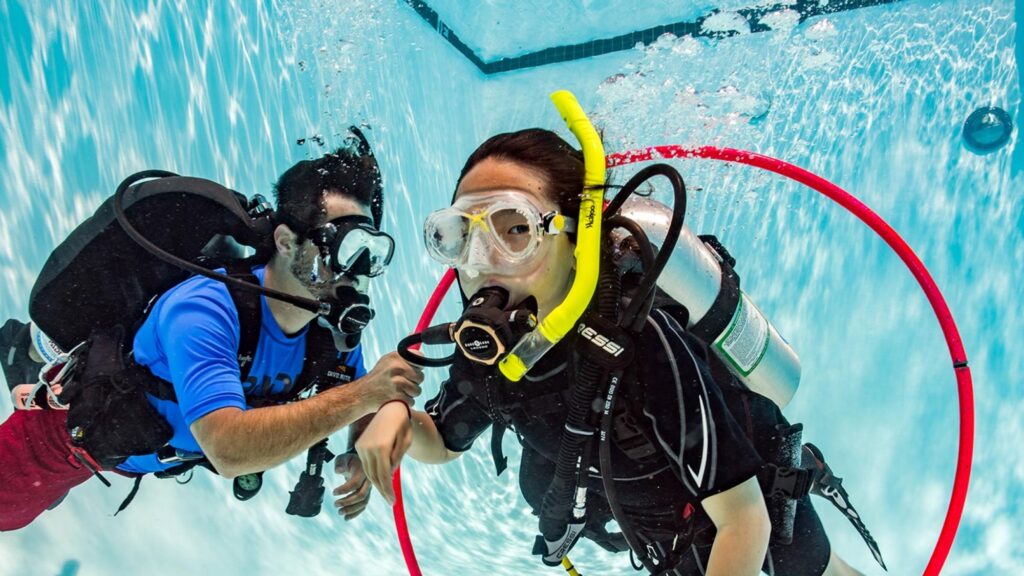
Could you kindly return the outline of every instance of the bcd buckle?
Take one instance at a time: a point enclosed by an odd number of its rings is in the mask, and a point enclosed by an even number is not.
[[[784,496],[796,500],[800,500],[809,494],[815,475],[813,470],[783,466],[768,463],[763,467],[762,473],[767,481],[765,485],[765,491],[768,496]]]

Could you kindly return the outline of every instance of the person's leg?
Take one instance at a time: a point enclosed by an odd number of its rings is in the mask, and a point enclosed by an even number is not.
[[[91,472],[72,457],[68,447],[68,437],[65,427],[67,412],[54,410],[16,410],[0,427],[0,531],[16,530],[26,526],[46,510],[59,502],[71,489],[91,477]]]
[[[830,556],[829,563],[823,575],[824,576],[863,576],[863,574],[846,563],[833,551]]]
[[[790,545],[774,544],[769,545],[769,553],[762,570],[770,576],[816,576],[826,574],[830,563],[831,549],[830,543],[809,496],[806,496],[798,502],[794,520],[793,539]]]

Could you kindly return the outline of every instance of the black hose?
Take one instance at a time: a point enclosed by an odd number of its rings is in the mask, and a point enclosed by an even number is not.
[[[622,190],[605,209],[605,217],[612,217],[632,193],[645,181],[657,175],[665,176],[672,186],[674,194],[673,215],[663,244],[652,267],[647,270],[636,291],[638,295],[649,294],[654,287],[678,240],[686,213],[687,201],[685,183],[677,170],[666,164],[654,164],[643,169],[636,174],[624,185]],[[628,326],[636,320],[644,303],[642,298],[634,298],[623,314],[624,326]]]
[[[637,539],[635,532],[618,499],[612,469],[610,448],[611,442],[611,432],[616,396],[622,377],[622,370],[611,373],[600,425],[599,448],[599,466],[606,499],[613,517],[616,521],[623,536],[643,566],[653,574],[657,569],[647,552],[646,548]]]
[[[413,353],[410,349],[412,346],[423,343],[423,337],[422,333],[414,333],[404,338],[398,343],[397,350],[398,354],[406,361],[423,367],[438,368],[447,366],[453,364],[456,357],[454,353],[448,356],[440,358],[431,358]]]
[[[675,246],[681,231],[686,209],[686,199],[685,184],[677,171],[668,165],[657,164],[640,171],[624,186],[622,191],[606,208],[605,213],[610,226],[624,228],[633,236],[638,245],[644,266],[645,273],[633,294],[632,301],[619,319],[619,326],[637,334],[641,331],[656,294],[656,283]],[[611,434],[618,389],[622,380],[623,370],[618,370],[609,374],[599,429],[599,466],[606,499],[609,504],[609,508],[630,548],[648,571],[655,573],[660,567],[656,566],[637,536],[618,499],[611,462]],[[657,175],[666,176],[672,185],[675,197],[673,215],[665,240],[654,257],[653,248],[644,230],[635,222],[615,214],[628,197],[646,180]]]
[[[615,228],[623,228],[633,237],[637,244],[644,270],[650,270],[654,265],[656,255],[652,245],[644,229],[636,222],[623,216],[616,215],[605,221],[609,231]],[[640,309],[636,317],[631,319],[623,318],[620,322],[621,326],[632,332],[638,332],[642,329],[644,320],[650,310],[656,288],[645,294],[640,294],[638,290],[633,293],[631,299],[644,299],[647,305]]]
[[[599,430],[599,464],[605,495],[612,514],[629,546],[646,569],[653,573],[656,569],[645,548],[637,538],[633,528],[619,502],[612,472],[610,451],[612,423],[617,392],[622,380],[623,371],[613,371],[609,376],[605,400]],[[623,216],[615,215],[605,221],[609,230],[616,228],[623,228],[635,239],[645,271],[652,269],[656,256],[645,230],[636,222]],[[638,333],[647,314],[643,314],[628,324],[625,317],[619,322],[628,330]],[[655,293],[641,294],[637,291],[633,293],[633,298],[647,301],[647,306],[640,309],[644,312],[649,311]]]
[[[547,539],[552,540],[560,536],[569,518],[573,502],[572,491],[582,483],[586,484],[589,473],[588,468],[581,468],[581,464],[589,462],[589,458],[583,458],[584,449],[593,437],[596,428],[591,421],[593,401],[606,376],[605,370],[592,360],[584,358],[578,370],[572,397],[569,403],[569,413],[561,436],[555,474],[545,495],[541,509],[541,532]],[[617,272],[609,257],[603,257],[596,295],[598,312],[603,317],[616,319],[621,295],[621,289]]]
[[[326,316],[330,305],[320,301],[289,294],[240,280],[227,275],[218,273],[178,257],[164,250],[143,236],[128,219],[123,204],[124,196],[130,186],[141,180],[149,178],[178,177],[175,173],[159,170],[148,170],[131,175],[122,182],[115,192],[113,206],[116,218],[128,236],[154,256],[172,265],[193,273],[222,282],[239,289],[258,292],[268,297],[292,304],[305,310]]]

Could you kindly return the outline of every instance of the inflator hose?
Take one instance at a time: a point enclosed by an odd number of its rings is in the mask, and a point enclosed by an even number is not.
[[[946,517],[935,548],[923,576],[938,576],[949,554],[963,513],[970,477],[974,436],[974,406],[972,378],[959,332],[945,299],[923,264],[906,242],[879,216],[852,195],[824,179],[792,164],[767,156],[735,149],[706,146],[693,148],[676,145],[665,145],[612,154],[607,157],[607,167],[612,168],[633,163],[664,159],[697,157],[745,164],[780,174],[807,186],[831,199],[855,215],[879,235],[902,259],[922,288],[936,315],[948,346],[957,380],[960,421],[958,458],[953,489]],[[394,510],[397,531],[410,575],[421,576],[409,536],[403,509],[399,470],[392,480],[397,500]],[[442,298],[454,280],[454,272],[449,270],[438,285],[420,320],[417,331],[427,326]]]
[[[113,197],[113,208],[116,219],[124,231],[130,238],[155,257],[165,262],[189,272],[215,280],[237,289],[256,292],[311,312],[322,314],[324,304],[316,300],[287,293],[244,281],[229,275],[218,273],[172,254],[155,244],[138,231],[127,216],[124,204],[124,198],[130,187],[143,179],[179,177],[176,173],[160,170],[146,170],[131,175],[118,186]]]
[[[549,487],[544,496],[540,514],[541,533],[549,541],[561,536],[570,520],[574,500],[572,495],[580,483],[586,483],[589,473],[589,457],[582,460],[586,445],[597,431],[588,423],[591,406],[599,388],[605,379],[605,370],[592,359],[584,357],[574,369],[578,371],[565,425],[561,434],[555,472]],[[617,273],[609,258],[603,258],[600,267],[596,293],[598,314],[604,318],[617,319],[621,290]]]

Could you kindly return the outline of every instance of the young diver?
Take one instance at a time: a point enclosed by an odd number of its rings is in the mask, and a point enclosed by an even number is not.
[[[581,534],[614,552],[628,549],[622,538],[603,529],[614,509],[620,526],[629,527],[635,541],[631,547],[650,572],[662,575],[718,574],[837,575],[859,574],[834,554],[806,490],[794,497],[796,513],[788,518],[792,543],[776,542],[759,474],[790,427],[773,402],[732,382],[701,341],[687,331],[686,309],[663,301],[652,307],[635,339],[635,356],[627,368],[615,421],[610,460],[616,497],[609,503],[601,472],[588,465],[586,521]],[[491,137],[469,157],[460,175],[452,207],[433,213],[426,222],[426,238],[431,256],[457,270],[467,310],[485,319],[488,305],[544,318],[566,297],[574,277],[574,242],[566,216],[578,213],[585,166],[580,153],[551,131],[531,129]],[[490,425],[513,427],[523,447],[520,484],[524,497],[543,520],[552,507],[545,494],[559,470],[559,444],[571,408],[569,389],[581,371],[579,349],[585,329],[569,333],[516,384],[504,379],[495,366],[472,362],[458,351],[448,379],[423,413],[392,402],[379,411],[355,445],[370,480],[387,499],[394,500],[389,478],[406,451],[421,462],[444,463],[459,457]],[[567,545],[544,535],[534,550],[550,565],[557,563],[580,534],[575,533]],[[824,468],[818,451],[804,457]]]

